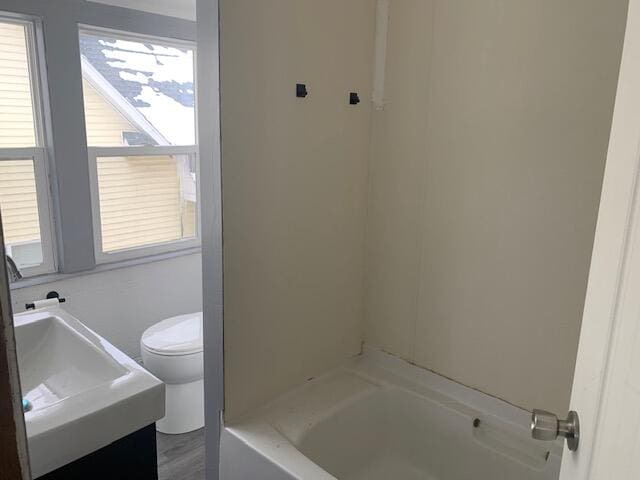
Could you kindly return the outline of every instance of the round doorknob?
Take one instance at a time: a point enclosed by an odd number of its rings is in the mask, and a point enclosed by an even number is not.
[[[556,415],[543,410],[533,410],[532,414],[531,425],[532,437],[535,439],[545,441],[550,441],[555,440],[558,436],[558,419]]]
[[[537,440],[550,441],[554,440],[559,436],[566,438],[569,450],[573,451],[577,450],[579,442],[579,419],[578,414],[574,411],[570,411],[566,420],[559,420],[557,416],[549,412],[542,410],[532,410],[531,427],[532,437]]]

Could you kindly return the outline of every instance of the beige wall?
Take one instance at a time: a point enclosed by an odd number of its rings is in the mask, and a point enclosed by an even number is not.
[[[363,333],[363,265],[367,159],[369,146],[370,114],[369,105],[375,0],[271,0],[222,0],[221,5],[223,179],[225,307],[225,414],[228,420],[358,353]],[[295,83],[306,82],[310,93],[308,99],[295,98]],[[348,105],[348,92],[357,89],[364,101],[357,107]]]
[[[567,410],[617,77],[627,0],[498,0],[479,2],[454,2],[447,0],[392,0],[385,111],[374,113],[367,260],[366,341],[453,379],[526,408],[545,408],[564,414]]]

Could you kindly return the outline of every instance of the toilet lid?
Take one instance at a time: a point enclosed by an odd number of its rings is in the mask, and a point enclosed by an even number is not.
[[[141,341],[143,347],[153,352],[163,355],[183,355],[201,352],[203,351],[202,319],[202,312],[182,315],[166,319],[156,324],[149,328],[143,333]]]

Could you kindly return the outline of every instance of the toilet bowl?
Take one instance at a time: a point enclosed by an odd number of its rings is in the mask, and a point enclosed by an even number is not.
[[[155,424],[159,432],[170,434],[182,434],[204,427],[203,345],[202,328],[202,312],[198,312],[165,319],[147,329],[143,334],[141,340],[141,353],[145,368],[166,384],[165,416]]]

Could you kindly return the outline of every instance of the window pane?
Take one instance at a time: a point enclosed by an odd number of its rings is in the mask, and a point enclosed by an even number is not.
[[[39,217],[37,201],[35,176],[33,160],[28,159],[22,160],[0,161],[0,207],[2,215],[4,239],[7,252],[13,259],[20,269],[40,265],[43,261]]]
[[[103,252],[108,252],[149,245],[169,242],[196,236],[196,182],[195,175],[190,169],[189,155],[157,155],[155,156],[105,157],[97,159],[98,184]]]
[[[33,97],[30,78],[29,57],[27,43],[27,31],[24,25],[0,22],[0,148],[29,147],[36,146],[36,134],[34,118]]]
[[[83,67],[83,86],[88,146],[159,145],[195,145],[194,71],[193,50],[186,47],[179,48],[153,43],[118,38],[113,34],[80,33],[80,45]]]

